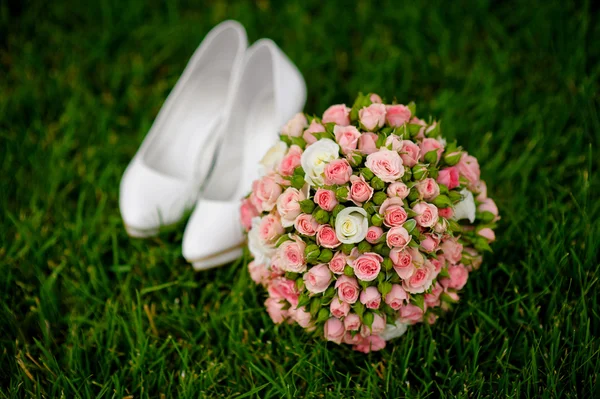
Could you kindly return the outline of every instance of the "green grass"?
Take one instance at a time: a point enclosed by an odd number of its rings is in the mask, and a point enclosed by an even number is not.
[[[95,2],[1,2],[0,12],[0,397],[253,397],[257,398],[328,397],[600,397],[600,200],[600,44],[600,14],[593,2],[446,2],[397,4],[392,1],[259,1],[209,2],[205,5],[111,0]],[[365,356],[332,344],[311,341],[297,327],[272,325],[262,306],[262,293],[252,285],[243,261],[212,271],[195,274],[181,256],[182,228],[146,241],[127,238],[118,212],[118,186],[121,175],[196,46],[213,25],[230,17],[246,25],[251,42],[263,36],[274,39],[305,74],[308,87],[307,113],[321,113],[329,103],[350,102],[358,91],[375,91],[389,99],[416,100],[421,114],[442,118],[444,132],[479,158],[484,178],[503,215],[493,253],[470,279],[459,306],[434,326],[418,326],[382,352]]]

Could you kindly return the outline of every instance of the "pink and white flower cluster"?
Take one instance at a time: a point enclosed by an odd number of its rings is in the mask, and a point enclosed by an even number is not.
[[[320,119],[298,114],[286,124],[278,142],[262,161],[266,173],[253,184],[252,192],[241,203],[241,221],[248,234],[249,249],[254,259],[249,265],[250,278],[267,289],[268,296],[265,306],[274,323],[296,323],[330,341],[352,345],[354,349],[366,353],[384,348],[387,341],[403,334],[407,325],[423,322],[432,323],[460,297],[458,293],[466,284],[470,273],[482,264],[482,254],[495,239],[494,228],[499,217],[497,205],[487,195],[486,184],[481,180],[478,161],[455,144],[446,142],[440,135],[440,125],[436,122],[428,123],[416,117],[414,104],[384,104],[377,94],[365,96],[360,94],[351,108],[343,104],[330,106]]]

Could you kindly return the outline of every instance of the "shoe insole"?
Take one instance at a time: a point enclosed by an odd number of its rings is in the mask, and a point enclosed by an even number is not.
[[[229,69],[212,69],[197,71],[189,77],[185,85],[171,104],[169,111],[158,127],[161,131],[157,132],[145,154],[144,161],[151,167],[167,175],[185,179],[193,178],[195,171],[197,157],[208,137],[213,134],[221,112],[225,103],[229,81]]]

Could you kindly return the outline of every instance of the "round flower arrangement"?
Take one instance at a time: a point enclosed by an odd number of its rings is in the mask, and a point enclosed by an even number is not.
[[[384,348],[387,341],[403,334],[409,325],[421,322],[432,323],[459,298],[458,292],[465,286],[470,272],[481,266],[483,253],[495,238],[493,229],[499,217],[495,202],[488,197],[485,183],[481,180],[478,161],[455,144],[446,142],[440,135],[440,124],[434,121],[428,123],[416,117],[414,103],[384,105],[379,95],[359,95],[351,109],[343,104],[330,106],[320,118],[297,114],[282,129],[279,142],[269,150],[261,162],[263,170],[262,177],[253,183],[252,192],[241,203],[241,220],[248,234],[249,249],[254,259],[248,266],[253,280],[267,289],[266,310],[275,323],[294,323],[330,341],[352,345],[354,349],[366,353]]]

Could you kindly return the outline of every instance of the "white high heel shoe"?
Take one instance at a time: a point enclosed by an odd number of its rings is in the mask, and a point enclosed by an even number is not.
[[[303,109],[306,97],[306,87],[302,75],[294,65],[274,43],[267,39],[262,39],[249,48],[246,55],[238,91],[231,109],[231,115],[223,130],[225,134],[213,172],[207,183],[185,230],[183,241],[183,256],[198,270],[207,269],[230,262],[241,256],[244,243],[244,237],[239,214],[240,200],[250,191],[252,183],[259,175],[259,162],[268,149],[277,141],[280,128],[295,114]]]
[[[183,217],[186,211],[192,208],[199,195],[201,187],[208,175],[222,134],[218,130],[227,118],[232,101],[232,94],[236,92],[240,71],[247,45],[246,31],[237,21],[224,21],[209,32],[190,60],[181,77],[169,95],[141,146],[124,173],[120,187],[120,209],[128,235],[136,237],[146,237],[156,234],[161,226],[175,224]]]

